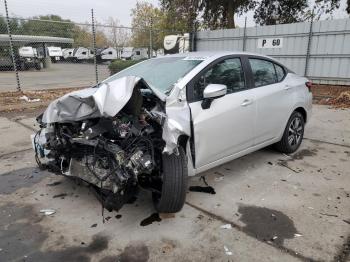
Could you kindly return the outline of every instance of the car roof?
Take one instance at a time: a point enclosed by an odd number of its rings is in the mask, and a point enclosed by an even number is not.
[[[170,57],[182,57],[198,59],[200,58],[204,60],[210,59],[214,59],[229,55],[245,55],[258,56],[263,58],[267,58],[274,61],[278,62],[277,60],[271,57],[256,53],[247,52],[239,51],[198,51],[194,52],[190,52],[184,53],[172,54],[156,57],[160,59]]]

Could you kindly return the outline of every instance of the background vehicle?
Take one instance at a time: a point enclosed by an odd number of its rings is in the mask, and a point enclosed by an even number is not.
[[[48,54],[50,57],[52,62],[55,63],[56,63],[56,62],[61,60],[63,56],[63,53],[61,47],[60,47],[51,46],[47,47]]]
[[[62,50],[62,55],[65,60],[69,60],[73,59],[73,55],[74,49],[72,48],[66,48]]]
[[[164,41],[164,54],[169,54],[184,53],[189,52],[190,43],[189,40],[189,35],[190,34],[186,33],[183,35],[169,35],[165,36]]]
[[[78,47],[74,49],[72,58],[74,62],[82,62],[87,61],[93,59],[94,55],[94,52],[91,50],[87,48],[83,47]]]
[[[124,47],[121,54],[121,58],[125,60],[138,60],[147,59],[148,57],[148,48],[140,48],[128,47]]]
[[[43,128],[34,139],[37,158],[41,154],[45,156],[44,148],[49,151],[47,157],[56,156],[51,161],[55,170],[69,176],[76,176],[100,188],[102,193],[119,208],[125,203],[127,196],[134,194],[135,185],[139,185],[151,191],[156,209],[161,213],[180,211],[184,203],[187,189],[187,176],[197,174],[272,144],[281,152],[292,153],[298,149],[303,139],[304,127],[310,116],[312,101],[312,95],[309,89],[311,84],[306,78],[298,76],[275,60],[268,57],[254,54],[234,52],[194,53],[171,55],[143,61],[112,76],[101,83],[99,87],[79,91],[52,102],[39,121]],[[97,161],[101,161],[100,166],[96,166]]]
[[[23,46],[25,47],[20,47],[18,50],[17,64],[17,68],[20,70],[26,70],[30,68],[34,68],[37,70],[41,70],[43,67],[43,53],[41,52],[36,48],[29,46]]]

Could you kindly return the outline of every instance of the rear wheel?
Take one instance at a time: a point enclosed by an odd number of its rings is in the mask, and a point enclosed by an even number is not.
[[[156,210],[161,213],[172,213],[179,212],[182,208],[185,202],[186,195],[187,189],[188,173],[187,166],[187,160],[185,152],[183,148],[179,147],[179,155],[174,154],[168,155],[164,153],[162,157],[163,167],[161,189],[161,193],[153,193],[153,199]]]
[[[285,153],[292,153],[296,151],[299,147],[302,141],[304,133],[304,128],[305,124],[304,119],[301,113],[294,111],[291,116],[288,122],[284,132],[282,138],[279,142],[275,144],[275,148],[279,151]]]

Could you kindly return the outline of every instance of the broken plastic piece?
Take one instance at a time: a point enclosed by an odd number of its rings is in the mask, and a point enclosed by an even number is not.
[[[229,250],[226,246],[224,246],[225,254],[230,256],[234,254],[230,251]]]
[[[41,100],[39,99],[31,99],[24,95],[22,96],[18,99],[23,100],[27,102],[38,102]]]
[[[52,215],[57,212],[53,209],[43,209],[39,211],[41,212],[39,213],[44,213],[44,215],[49,216],[50,215]]]
[[[301,234],[296,233],[295,232],[294,237],[301,237],[303,235]]]
[[[230,224],[224,224],[226,225],[221,225],[220,228],[225,229],[232,229],[232,225]]]

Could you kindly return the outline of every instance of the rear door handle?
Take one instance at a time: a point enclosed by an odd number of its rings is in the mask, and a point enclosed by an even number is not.
[[[246,99],[242,102],[241,106],[245,107],[253,103],[253,101],[248,99]]]

